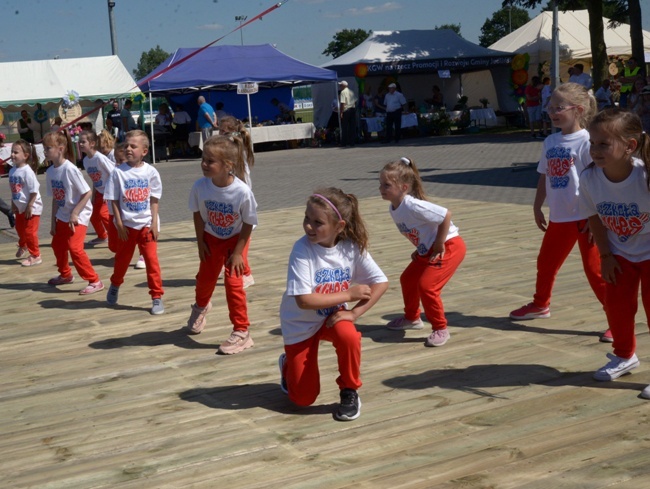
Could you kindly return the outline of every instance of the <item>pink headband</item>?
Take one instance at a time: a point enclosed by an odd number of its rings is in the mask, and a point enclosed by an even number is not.
[[[339,211],[335,205],[328,199],[322,195],[320,194],[312,194],[312,197],[317,197],[321,199],[327,203],[335,212],[339,219],[339,220],[343,220],[341,215]]]

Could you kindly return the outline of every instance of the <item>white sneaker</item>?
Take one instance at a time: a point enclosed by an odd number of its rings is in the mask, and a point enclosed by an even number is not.
[[[398,318],[394,319],[387,324],[387,328],[390,330],[402,331],[411,329],[415,330],[419,330],[423,329],[423,321],[419,318],[416,320],[408,320],[403,316]]]
[[[650,385],[649,385],[645,387],[640,395],[642,398],[646,399],[650,399]]]
[[[146,269],[146,265],[143,256],[139,256],[138,260],[134,266],[135,269]]]
[[[252,274],[248,275],[244,275],[243,278],[243,288],[245,289],[255,284],[255,281],[252,275]]]
[[[640,363],[635,353],[630,359],[625,359],[608,352],[607,357],[611,359],[606,365],[602,367],[593,374],[593,378],[598,381],[611,381],[629,372],[640,365]]]

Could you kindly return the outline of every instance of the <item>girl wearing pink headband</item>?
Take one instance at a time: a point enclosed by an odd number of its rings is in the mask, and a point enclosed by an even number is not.
[[[337,379],[341,402],[335,414],[336,419],[343,421],[359,418],[361,403],[357,392],[362,384],[360,378],[361,336],[353,322],[372,307],[388,288],[387,279],[367,251],[368,235],[360,214],[356,197],[334,188],[321,189],[309,197],[303,223],[305,235],[295,243],[290,256],[286,291],[283,296],[280,308],[280,318],[285,352],[280,355],[281,388],[296,405],[307,406],[313,404],[320,392],[320,382],[317,353],[321,340],[332,342],[336,350],[340,375]],[[347,302],[357,302],[349,309]]]

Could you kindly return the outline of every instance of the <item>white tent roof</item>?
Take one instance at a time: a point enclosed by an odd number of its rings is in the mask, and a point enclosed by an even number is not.
[[[546,61],[550,61],[553,18],[553,12],[545,11],[523,26],[509,34],[490,46],[491,49],[521,53],[529,53],[531,57],[531,64]],[[567,62],[572,60],[591,59],[591,52],[588,10],[578,10],[576,11],[559,12],[558,21],[559,27],[560,57],[562,61]],[[603,18],[604,28],[604,38],[608,55],[631,55],[630,26],[626,23],[612,29],[607,27],[609,19]],[[650,32],[643,30],[644,45],[650,53]]]
[[[81,99],[89,100],[108,99],[140,91],[132,77],[117,56],[43,60],[0,63],[0,107],[17,106],[25,104],[48,103],[60,103],[67,91],[73,90],[79,93]]]

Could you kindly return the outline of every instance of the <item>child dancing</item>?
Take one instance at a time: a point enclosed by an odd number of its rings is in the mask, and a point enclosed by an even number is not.
[[[598,114],[590,124],[591,154],[595,165],[584,171],[580,178],[581,204],[587,210],[590,226],[598,249],[600,253],[602,276],[606,283],[605,308],[608,324],[613,336],[613,354],[608,354],[610,361],[593,374],[597,381],[611,381],[629,372],[640,364],[636,354],[635,317],[638,307],[639,285],[646,316],[650,322],[650,137],[643,130],[640,118],[634,113],[618,109],[608,109]],[[650,385],[643,390],[641,396],[650,400]]]
[[[303,225],[305,235],[295,243],[289,258],[287,285],[280,307],[280,318],[285,352],[280,355],[281,388],[296,405],[305,406],[313,404],[320,392],[320,379],[317,356],[320,340],[332,342],[337,354],[339,375],[336,381],[340,390],[340,403],[334,418],[343,421],[354,420],[360,416],[361,402],[357,392],[362,384],[360,377],[361,335],[353,323],[374,305],[388,288],[387,279],[367,251],[368,236],[355,196],[334,188],[318,190],[308,198]],[[347,301],[358,303],[352,308],[348,309]]]
[[[107,303],[115,306],[118,302],[119,287],[122,285],[136,246],[145,260],[147,281],[152,302],[151,314],[155,315],[164,314],[162,278],[157,253],[157,243],[159,232],[159,222],[158,209],[162,191],[162,184],[159,173],[155,168],[144,161],[144,157],[148,153],[149,143],[146,133],[140,130],[134,130],[126,133],[126,162],[118,165],[109,178],[105,190],[105,197],[112,207],[118,237],[117,250],[115,256],[114,270],[107,296]]]
[[[544,235],[537,261],[536,291],[531,302],[510,313],[510,319],[521,320],[550,317],[551,293],[557,273],[574,246],[578,242],[585,273],[591,287],[599,301],[604,305],[605,295],[605,284],[600,273],[600,261],[595,244],[591,241],[586,212],[579,207],[579,175],[591,162],[589,151],[589,134],[585,128],[597,110],[596,101],[583,86],[575,83],[566,83],[556,88],[550,98],[547,110],[554,126],[562,131],[546,137],[537,170],[540,174],[533,208],[535,222]],[[546,199],[550,211],[548,226],[541,207]],[[612,342],[611,334],[608,329],[601,337],[601,341]]]
[[[436,347],[443,346],[450,338],[440,292],[459,267],[466,254],[466,246],[451,218],[451,213],[448,209],[429,202],[426,198],[418,170],[414,162],[408,158],[402,158],[384,166],[380,174],[380,195],[391,203],[389,211],[398,229],[416,248],[411,256],[412,260],[400,277],[404,306],[404,315],[389,322],[387,328],[393,330],[422,329],[424,324],[420,318],[420,300],[427,318],[432,325],[432,332],[425,341],[425,346]]]
[[[78,293],[82,295],[92,294],[103,290],[104,286],[94,269],[84,249],[84,242],[89,221],[92,211],[92,205],[90,201],[91,192],[79,169],[65,157],[74,154],[69,132],[65,131],[46,133],[43,139],[43,148],[46,159],[52,162],[46,173],[46,182],[48,195],[52,196],[52,221],[50,233],[53,237],[51,245],[56,259],[59,275],[49,280],[47,284],[55,286],[73,283],[74,279],[68,260],[68,253],[81,278],[88,281],[88,285]]]
[[[190,193],[189,207],[193,214],[200,263],[196,279],[195,301],[186,329],[189,334],[199,334],[206,326],[206,316],[212,306],[210,301],[221,269],[225,266],[225,288],[230,320],[234,326],[230,336],[217,350],[222,354],[236,354],[254,345],[249,329],[250,325],[247,312],[246,293],[243,286],[243,276],[245,264],[243,255],[253,228],[257,223],[256,202],[250,188],[234,174],[242,170],[237,168],[241,144],[239,140],[224,136],[212,136],[204,144],[201,165],[204,177],[195,182]]]
[[[99,150],[100,139],[93,131],[87,130],[83,130],[79,138],[79,148],[86,155],[83,160],[83,165],[93,184],[92,194],[91,198],[93,209],[90,220],[98,237],[89,242],[92,246],[106,243],[108,239],[109,214],[107,205],[104,199],[104,194],[105,186],[112,172],[115,168],[115,163],[112,161]]]
[[[40,186],[33,168],[38,166],[38,161],[34,147],[22,138],[12,144],[11,154],[13,166],[9,173],[9,181],[12,197],[12,210],[15,216],[15,226],[19,239],[16,257],[21,258],[27,255],[29,256],[20,263],[25,267],[38,265],[42,263],[39,246],[38,232],[43,206],[39,190]]]

